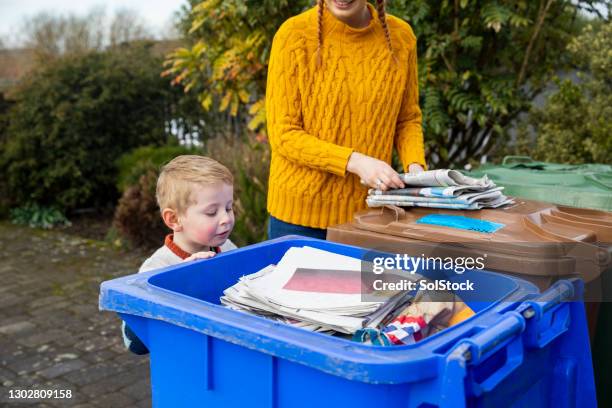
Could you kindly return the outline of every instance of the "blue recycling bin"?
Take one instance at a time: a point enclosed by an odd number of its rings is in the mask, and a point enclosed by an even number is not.
[[[362,259],[368,250],[360,248],[297,236],[289,236],[232,251],[213,258],[102,282],[100,296],[100,309],[117,312],[149,348],[153,407],[260,407],[273,408],[385,406],[412,407],[596,407],[596,399],[584,306],[581,300],[582,280],[560,280],[542,295],[534,285],[520,279],[483,271],[452,275],[449,279],[460,281],[468,278],[497,301],[485,302],[469,292],[457,294],[477,313],[469,319],[412,345],[389,347],[370,346],[331,336],[312,332],[220,306],[219,300],[223,290],[235,283],[240,276],[255,272],[272,263],[277,263],[291,246],[309,246]]]

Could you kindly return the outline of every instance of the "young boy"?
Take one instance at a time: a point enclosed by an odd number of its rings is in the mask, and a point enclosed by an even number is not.
[[[237,248],[228,238],[234,226],[233,199],[233,176],[227,168],[211,158],[193,155],[183,155],[175,158],[163,167],[157,182],[156,196],[163,221],[173,232],[166,236],[164,245],[159,249],[140,266],[139,273],[197,259],[204,259],[212,257],[217,253]],[[148,349],[124,322],[122,327],[124,342],[127,348],[136,354],[148,354]]]

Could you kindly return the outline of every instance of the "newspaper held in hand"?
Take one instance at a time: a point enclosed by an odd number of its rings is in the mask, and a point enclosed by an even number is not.
[[[440,169],[411,174],[400,174],[400,177],[408,187],[407,188],[385,191],[370,189],[366,201],[368,207],[381,207],[387,205],[406,207],[410,206],[467,210],[476,210],[484,208],[497,208],[514,202],[502,193],[503,187],[497,187],[486,175],[481,178],[468,177],[456,170]]]
[[[409,186],[421,186],[425,187],[438,186],[444,187],[455,186],[489,187],[495,186],[494,184],[486,175],[480,178],[475,178],[463,175],[462,173],[456,170],[444,169],[439,169],[437,170],[432,170],[416,173],[408,173],[400,174],[400,177],[405,184]]]

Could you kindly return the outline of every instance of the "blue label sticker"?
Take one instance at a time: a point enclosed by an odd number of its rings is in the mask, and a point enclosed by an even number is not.
[[[462,216],[449,215],[445,214],[431,214],[421,218],[416,221],[417,224],[428,224],[460,229],[476,231],[484,233],[493,233],[506,226],[504,224]]]

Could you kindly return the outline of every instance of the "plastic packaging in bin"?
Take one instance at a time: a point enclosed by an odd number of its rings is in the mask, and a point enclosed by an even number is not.
[[[279,261],[290,247],[305,245],[358,258],[365,256],[366,249],[293,236],[262,243],[219,255],[214,258],[107,281],[101,285],[100,309],[119,313],[150,350],[153,407],[198,407],[202,406],[291,408],[360,406],[367,404],[419,407],[513,406],[518,407],[596,406],[591,362],[583,303],[578,300],[582,292],[581,280],[560,281],[541,296],[535,286],[523,280],[484,271],[451,276],[459,281],[468,277],[497,301],[482,302],[476,294],[460,293],[461,298],[477,313],[472,318],[412,345],[393,347],[368,346],[345,339],[308,331],[220,306],[219,299],[223,290],[236,282],[240,276],[254,272]]]

